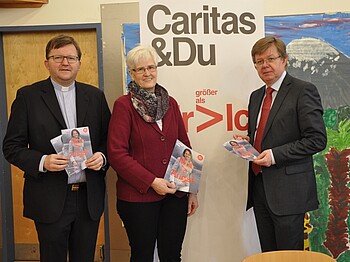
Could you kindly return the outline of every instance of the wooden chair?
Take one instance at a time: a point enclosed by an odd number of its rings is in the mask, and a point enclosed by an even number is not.
[[[250,256],[242,260],[242,262],[335,262],[336,260],[325,254],[316,252],[308,251],[284,250],[286,251],[274,251],[261,253]]]

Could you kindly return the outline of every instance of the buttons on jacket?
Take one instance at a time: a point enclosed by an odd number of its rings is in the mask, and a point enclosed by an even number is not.
[[[168,160],[167,159],[163,159],[162,162],[163,165],[167,165],[168,164]],[[162,135],[161,137],[160,135],[160,139],[163,143],[166,139],[166,137]]]

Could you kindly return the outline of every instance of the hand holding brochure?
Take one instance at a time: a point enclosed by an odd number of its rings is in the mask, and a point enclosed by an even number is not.
[[[198,192],[200,178],[201,178],[204,159],[204,155],[201,154],[191,149],[182,143],[181,141],[177,140],[172,153],[166,172],[164,178],[165,179],[176,184],[176,189],[180,191],[194,193]]]
[[[229,151],[242,158],[246,160],[251,161],[255,160],[259,153],[247,140],[237,140],[233,139],[224,143],[223,146]]]
[[[85,161],[93,155],[92,150],[90,136],[88,127],[79,127],[81,128],[65,129],[60,132],[63,134],[50,140],[57,154],[61,154],[69,157],[69,166],[65,169],[68,175],[69,176],[80,172],[86,168]]]

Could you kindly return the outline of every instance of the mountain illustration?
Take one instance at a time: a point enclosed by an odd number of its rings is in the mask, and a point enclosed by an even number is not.
[[[328,43],[320,39],[312,38],[302,38],[291,41],[287,46],[287,52],[289,56],[288,71],[291,75],[312,83],[316,85],[321,96],[323,106],[325,109],[330,108],[338,109],[337,108],[349,105],[350,101],[350,58],[336,49]]]

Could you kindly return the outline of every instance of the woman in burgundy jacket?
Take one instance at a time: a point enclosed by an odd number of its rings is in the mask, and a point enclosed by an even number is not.
[[[118,175],[117,186],[117,210],[125,226],[131,249],[131,257],[130,261],[153,262],[155,245],[157,241],[158,254],[160,261],[181,261],[181,251],[186,229],[187,217],[195,213],[198,206],[197,195],[189,194],[174,190],[174,184],[163,179],[174,146],[177,139],[190,147],[190,143],[177,102],[169,95],[165,88],[157,84],[157,54],[153,47],[138,46],[129,52],[126,59],[127,66],[132,79],[128,86],[129,93],[119,98],[115,101],[108,134],[108,160]]]

